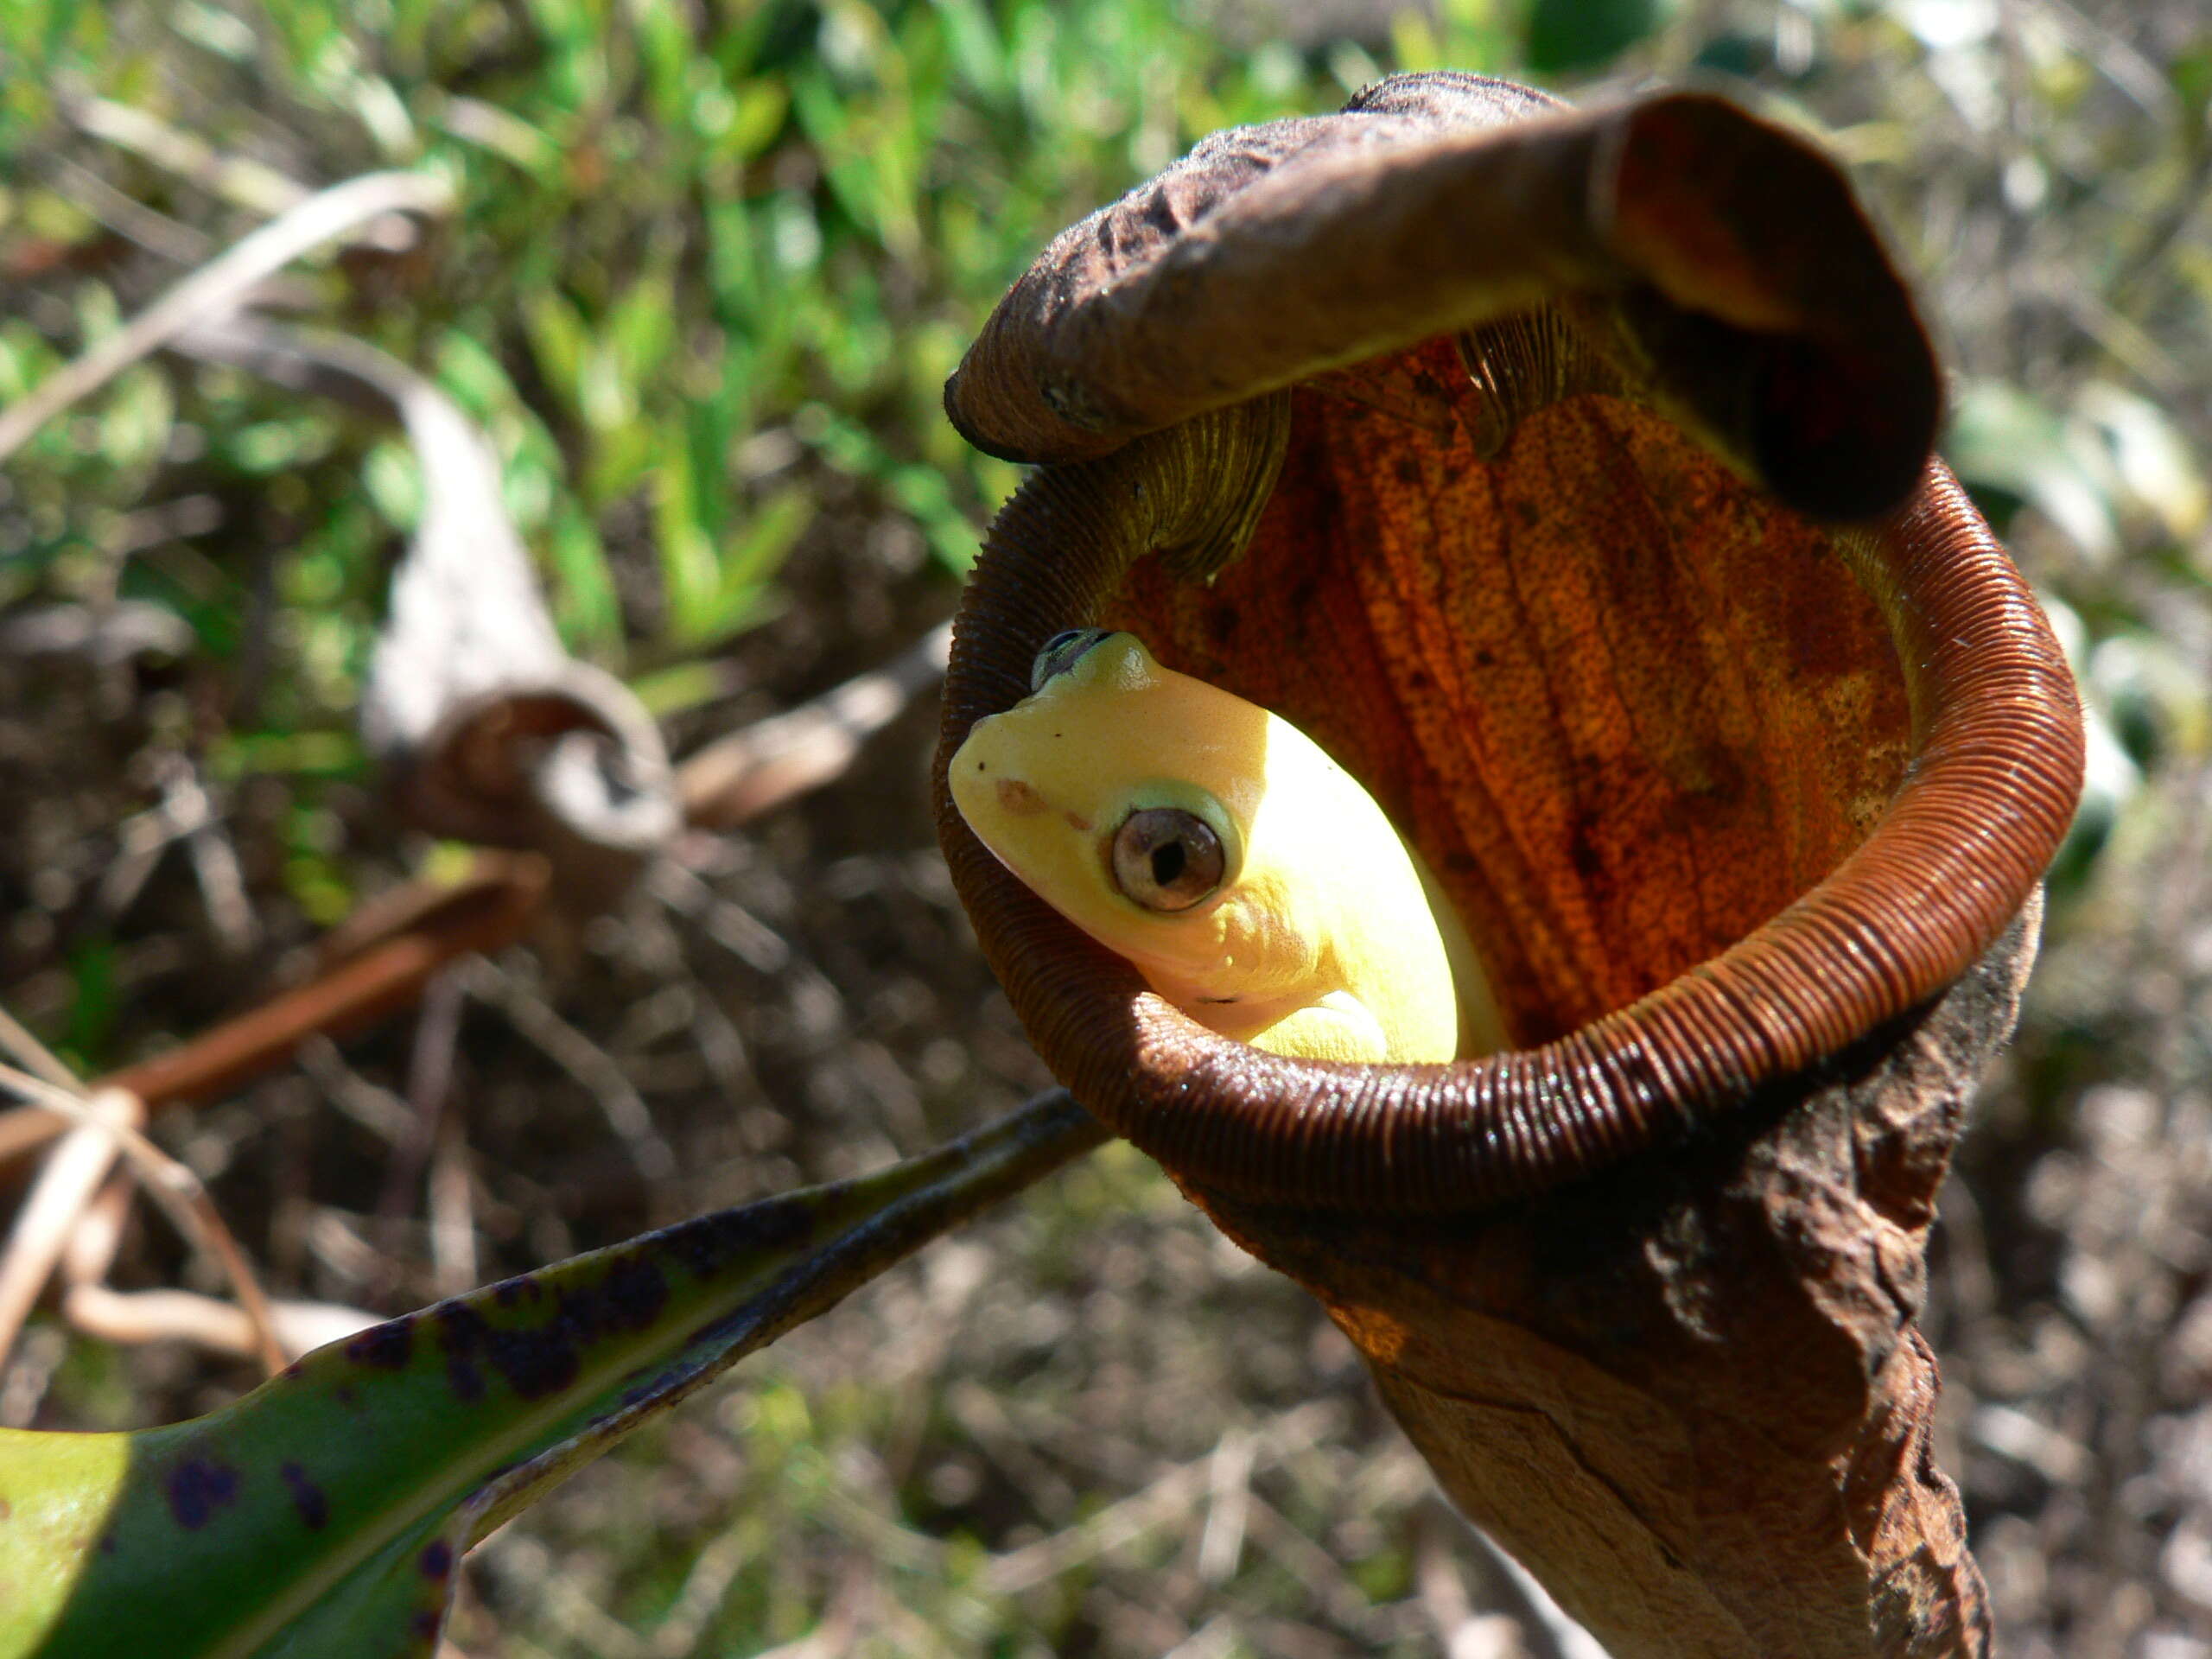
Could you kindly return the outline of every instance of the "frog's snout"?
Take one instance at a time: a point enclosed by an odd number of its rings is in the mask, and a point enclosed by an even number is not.
[[[977,817],[1010,818],[1031,816],[1042,810],[1045,804],[1039,791],[1016,774],[1025,769],[1011,762],[1019,747],[1001,724],[1005,716],[990,716],[978,721],[954,757],[948,779],[957,806],[973,828],[980,828]]]
[[[956,754],[950,776],[956,803],[972,821],[975,810],[989,802],[1003,817],[1014,818],[1033,817],[1049,810],[1049,802],[1038,788],[1007,768],[1005,746],[992,741],[999,734],[984,730],[991,721],[979,721],[969,739]]]

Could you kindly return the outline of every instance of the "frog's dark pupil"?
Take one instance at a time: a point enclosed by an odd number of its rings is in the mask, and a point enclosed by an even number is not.
[[[1166,843],[1154,849],[1152,855],[1152,869],[1155,884],[1164,888],[1169,887],[1181,876],[1187,864],[1187,855],[1183,842],[1179,839]]]
[[[1166,915],[1189,910],[1217,892],[1225,878],[1227,861],[1220,836],[1204,821],[1182,808],[1144,807],[1131,812],[1116,832],[1108,849],[1108,874],[1116,891],[1143,908]]]

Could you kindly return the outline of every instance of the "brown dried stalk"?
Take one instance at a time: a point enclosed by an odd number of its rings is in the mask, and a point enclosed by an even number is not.
[[[143,1119],[143,1107],[132,1095],[105,1090],[83,1103],[86,1121],[65,1134],[48,1155],[30,1192],[18,1210],[4,1247],[0,1247],[0,1363],[9,1355],[29,1313],[64,1254],[79,1218],[99,1192],[122,1147],[111,1128],[136,1128]]]
[[[336,960],[311,982],[282,994],[180,1047],[101,1078],[97,1086],[128,1091],[153,1111],[213,1098],[289,1060],[302,1042],[315,1035],[346,1035],[415,1002],[430,977],[458,957],[499,950],[520,937],[542,901],[546,880],[543,862],[526,855],[483,855],[470,879],[432,889],[411,888],[340,932]],[[0,1113],[0,1167],[60,1134],[67,1125],[40,1105]]]
[[[127,1160],[141,1185],[149,1192],[190,1243],[217,1259],[255,1333],[254,1347],[271,1376],[283,1368],[288,1359],[274,1332],[269,1300],[248,1261],[195,1174],[153,1145],[132,1124],[143,1116],[143,1103],[110,1088],[86,1100],[11,1066],[0,1065],[0,1086],[9,1087],[79,1126],[110,1140]],[[93,1183],[69,1194],[74,1204],[66,1216],[54,1213],[48,1268],[61,1255],[67,1234],[98,1188]],[[120,1109],[98,1109],[94,1102],[119,1099],[129,1103]],[[44,1253],[48,1237],[41,1234],[24,1242]]]
[[[696,828],[721,830],[737,827],[842,776],[865,741],[901,714],[915,696],[943,677],[951,630],[940,626],[889,663],[846,682],[814,700],[715,741],[687,757],[677,769],[677,791],[686,822]]]

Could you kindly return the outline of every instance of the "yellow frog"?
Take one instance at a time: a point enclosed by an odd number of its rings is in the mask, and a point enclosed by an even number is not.
[[[1157,993],[1211,1029],[1281,1056],[1344,1061],[1451,1061],[1463,1050],[1452,967],[1418,867],[1383,813],[1355,780],[1293,725],[1245,699],[1160,665],[1135,636],[1089,627],[1058,634],[1036,658],[1030,696],[1008,711],[978,721],[950,762],[950,791],[967,824],[1004,865],[1071,922],[1134,964]],[[1476,1052],[1499,1046],[1486,987],[1466,990]]]

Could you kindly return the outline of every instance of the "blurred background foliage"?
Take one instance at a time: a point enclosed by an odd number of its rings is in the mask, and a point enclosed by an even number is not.
[[[1947,452],[2050,602],[2082,678],[2093,730],[2088,799],[2054,879],[2048,947],[2024,1027],[1948,1198],[1931,1332],[1948,1363],[1951,1444],[2014,1654],[2212,1657],[2212,907],[2204,899],[2212,683],[2206,465],[2212,422],[2212,18],[2186,0],[9,0],[0,10],[0,403],[19,397],[194,265],[304,193],[371,168],[423,168],[451,179],[462,211],[411,247],[359,244],[277,281],[268,296],[420,365],[488,429],[569,645],[632,679],[682,747],[885,657],[949,609],[978,530],[1019,473],[966,449],[940,416],[940,385],[993,299],[1052,234],[1223,125],[1325,110],[1388,70],[1444,65],[1531,78],[1583,99],[1689,79],[1810,130],[1847,161],[1922,289],[1955,379]],[[1113,1152],[780,1350],[741,1383],[488,1547],[469,1653],[1379,1653],[1558,1652],[1501,1573],[1455,1548],[1332,1332],[1193,1223],[1142,1160]],[[392,553],[416,507],[411,459],[388,429],[233,372],[153,360],[51,426],[1,474],[0,999],[94,1071],[244,1004],[266,964],[425,856],[382,820],[351,721]],[[838,794],[694,859],[721,950],[656,911],[565,963],[521,952],[499,964],[511,1022],[474,1019],[467,1077],[485,1278],[676,1214],[914,1150],[1039,1082],[946,895],[919,799],[925,712]],[[406,1055],[391,1037],[167,1129],[285,1287],[398,1308],[434,1294],[419,1222],[379,1190],[391,1137],[375,1125]],[[0,1421],[106,1425],[189,1411],[239,1381],[212,1361],[108,1351],[45,1325],[0,1384]],[[112,874],[180,776],[205,787],[235,852],[241,918],[188,873]],[[654,1193],[605,1170],[601,1056],[652,1109],[686,1175]],[[23,620],[131,607],[163,623],[126,655],[58,652]],[[149,1238],[135,1261],[157,1283],[176,1252]]]

